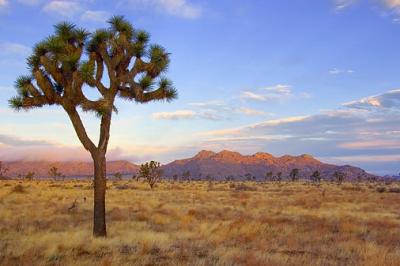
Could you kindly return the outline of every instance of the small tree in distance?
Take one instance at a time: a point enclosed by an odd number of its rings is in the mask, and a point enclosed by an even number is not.
[[[161,178],[163,172],[160,168],[160,166],[161,166],[159,162],[151,161],[141,165],[139,171],[138,176],[146,180],[148,183],[151,189],[153,189],[155,184],[159,182]]]
[[[293,182],[298,180],[299,170],[298,168],[293,168],[295,169],[292,169],[289,175],[289,176]]]
[[[265,181],[271,180],[272,176],[273,178],[273,173],[274,172],[270,171],[266,173],[265,177]]]
[[[276,180],[279,184],[282,180],[282,172],[278,172],[276,178],[277,176]]]
[[[339,171],[335,171],[334,173],[334,177],[338,185],[341,185],[343,182],[345,178],[345,174],[344,173]]]
[[[5,177],[5,175],[8,171],[9,170],[8,168],[4,166],[2,161],[0,161],[0,179]]]
[[[120,181],[122,180],[122,174],[120,172],[116,172],[114,175],[114,179]]]
[[[32,181],[33,180],[35,176],[35,172],[30,171],[23,176],[21,176],[23,180],[30,181]]]
[[[182,173],[182,179],[186,181],[190,182],[191,174],[189,170],[185,171]]]
[[[314,182],[320,183],[321,179],[321,176],[319,171],[314,171],[312,175],[311,176],[311,180]]]
[[[54,166],[50,168],[48,173],[50,177],[51,177],[56,181],[58,177],[63,177],[62,173],[58,172],[58,168]]]
[[[27,60],[29,75],[19,77],[16,81],[17,96],[9,100],[10,106],[16,110],[29,110],[49,105],[61,106],[69,117],[76,133],[84,148],[89,151],[94,163],[94,191],[93,232],[94,236],[106,236],[105,200],[106,186],[106,156],[110,135],[111,120],[113,113],[118,111],[114,101],[118,97],[138,103],[148,103],[152,101],[173,100],[178,96],[170,81],[161,76],[169,66],[169,55],[164,48],[158,45],[149,45],[149,33],[134,29],[131,23],[121,16],[114,16],[108,21],[109,29],[99,29],[91,33],[68,22],[60,23],[55,26],[55,33],[37,44],[33,49],[33,53]],[[82,121],[80,111],[87,112],[93,112],[100,120],[99,140],[96,145],[89,136]],[[90,99],[83,89],[85,84],[93,89],[98,96],[96,100]]]

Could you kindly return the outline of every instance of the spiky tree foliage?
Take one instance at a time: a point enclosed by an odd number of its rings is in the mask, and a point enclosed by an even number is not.
[[[160,181],[162,173],[163,173],[162,169],[159,167],[161,166],[159,162],[151,161],[141,165],[139,171],[138,175],[147,181],[151,189],[153,189],[155,184]]]
[[[106,172],[106,155],[110,134],[111,116],[117,109],[114,104],[116,98],[119,97],[139,103],[147,103],[153,101],[170,101],[176,98],[177,94],[170,81],[161,75],[167,70],[169,63],[169,55],[164,48],[158,45],[149,45],[149,34],[133,28],[130,22],[120,16],[114,16],[108,22],[110,27],[90,33],[84,29],[77,28],[74,24],[64,22],[56,25],[54,34],[39,43],[34,47],[32,55],[26,60],[30,71],[28,75],[19,77],[15,83],[18,95],[9,101],[11,107],[17,110],[28,110],[49,105],[57,105],[62,107],[68,115],[79,138],[85,149],[89,151],[93,159],[95,168],[94,189],[94,221],[93,232],[95,236],[106,236],[105,208]],[[93,112],[100,118],[100,132],[99,141],[96,145],[89,137],[81,120],[79,110]],[[84,84],[97,91],[99,98],[94,100],[88,98],[83,89]]]
[[[273,172],[271,171],[270,171],[266,173],[265,177],[265,181],[271,180],[273,176]]]
[[[312,175],[310,177],[313,182],[317,182],[320,183],[321,179],[321,175],[319,171],[314,171]]]
[[[279,183],[282,181],[282,172],[278,172],[277,175],[276,181]]]
[[[2,161],[0,161],[0,179],[4,178],[6,173],[7,173],[9,169],[8,168],[4,166]]]
[[[294,181],[298,180],[299,170],[298,168],[293,168],[295,169],[292,169],[289,175],[291,180],[291,181],[295,182]]]
[[[185,171],[182,173],[182,180],[187,180],[185,181],[190,182],[191,178],[191,174],[189,170]]]
[[[50,168],[48,173],[50,177],[52,177],[56,182],[57,178],[62,177],[63,177],[62,173],[58,172],[58,168],[54,166]]]
[[[339,171],[335,171],[333,175],[338,185],[341,185],[344,180],[345,180],[345,175],[346,177],[345,173]]]

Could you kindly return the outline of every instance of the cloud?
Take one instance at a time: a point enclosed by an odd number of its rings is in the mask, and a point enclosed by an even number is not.
[[[210,100],[212,101],[198,102],[194,102],[187,104],[191,109],[180,110],[169,112],[163,112],[155,113],[151,116],[155,119],[160,120],[191,120],[196,119],[215,120],[213,121],[230,119],[238,114],[242,115],[251,116],[263,116],[268,114],[265,112],[251,108],[245,107],[235,107],[230,105],[223,101],[217,100]]]
[[[5,145],[12,146],[25,146],[23,147],[30,146],[47,146],[52,145],[52,144],[46,141],[38,140],[25,140],[12,136],[1,134],[0,135],[0,143]]]
[[[334,68],[330,70],[329,71],[328,73],[332,75],[347,74],[353,74],[354,72],[353,70],[349,69],[340,69]]]
[[[239,98],[247,100],[256,101],[272,101],[283,100],[291,98],[296,95],[292,92],[292,86],[287,85],[277,84],[278,85],[263,88],[259,89],[257,89],[254,91],[249,91],[251,90],[244,91],[240,94]],[[309,96],[309,94],[304,92],[301,92],[299,96],[303,98],[309,98],[303,96]]]
[[[101,11],[87,10],[80,17],[82,21],[100,22],[104,22],[111,16],[109,12],[105,11]]]
[[[161,112],[155,113],[151,116],[155,119],[158,120],[175,120],[190,119],[194,119],[198,116],[197,115],[194,111],[190,110],[177,110],[179,111],[167,112]]]
[[[348,8],[352,6],[358,2],[358,0],[334,0],[334,5],[336,10],[339,11],[340,11],[344,9]]]
[[[400,6],[400,0],[383,0],[384,4],[388,7],[391,8],[399,8]]]
[[[375,109],[373,110],[385,109],[389,109],[400,110],[400,89],[395,89],[397,90],[392,90],[382,94],[368,97],[358,100],[345,103],[343,105],[350,108],[370,110]]]
[[[262,101],[266,101],[267,99],[267,97],[266,96],[262,94],[258,94],[250,91],[245,91],[241,93],[240,98],[249,100]]]
[[[8,0],[0,0],[0,9],[2,8],[6,8],[4,7],[8,6]]]
[[[133,8],[137,8],[139,7],[144,8],[155,9],[163,13],[174,16],[190,19],[194,19],[200,17],[202,14],[202,9],[198,6],[191,4],[185,0],[126,0],[121,2],[121,6],[126,6],[127,4]]]
[[[353,156],[353,163],[366,169],[378,173],[397,171],[394,164],[387,164],[382,161],[391,161],[392,155],[400,153],[400,90],[394,90],[375,96],[368,97],[343,105],[347,108],[320,112],[312,115],[287,117],[276,119],[268,119],[264,121],[235,128],[223,128],[219,130],[202,132],[197,135],[206,143],[212,142],[216,149],[224,148],[251,153],[259,151],[265,151],[277,154],[298,154],[309,153],[321,158],[346,157]],[[382,163],[370,165],[366,163],[367,159],[355,160],[359,158],[375,157],[380,155]]]
[[[346,149],[380,149],[384,148],[389,149],[400,149],[400,137],[399,139],[391,140],[374,140],[358,141],[342,143],[338,146],[345,148]]]
[[[267,87],[263,89],[267,91],[268,91],[281,95],[290,95],[292,92],[291,86],[287,85],[278,84],[278,85],[273,86],[271,87]]]
[[[244,114],[250,116],[263,116],[267,114],[265,112],[256,110],[251,108],[241,107],[237,109],[238,113]]]
[[[57,0],[56,0],[48,2],[43,8],[43,11],[47,13],[58,15],[60,15],[64,17],[69,18],[73,17],[81,12],[82,12],[82,8],[78,1],[71,1]]]
[[[32,49],[24,45],[18,43],[6,42],[0,42],[0,55],[3,56],[15,55],[19,55],[24,57],[30,54],[31,50]]]

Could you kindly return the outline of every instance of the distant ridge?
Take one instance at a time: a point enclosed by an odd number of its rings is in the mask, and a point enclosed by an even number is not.
[[[186,171],[190,172],[192,178],[204,178],[208,175],[218,179],[223,179],[229,176],[241,179],[248,173],[260,179],[264,178],[266,173],[270,171],[274,173],[282,172],[282,177],[287,177],[292,169],[297,168],[300,170],[300,177],[305,178],[309,178],[314,171],[318,170],[323,178],[328,179],[332,177],[336,170],[345,173],[347,178],[351,179],[355,179],[360,176],[364,178],[373,177],[374,175],[369,174],[360,168],[347,165],[339,166],[323,163],[316,159],[312,156],[307,154],[296,156],[285,155],[280,157],[275,157],[268,153],[259,152],[252,155],[243,155],[237,152],[225,150],[218,153],[204,150],[191,158],[174,161],[164,166],[164,171],[167,176],[179,175]]]
[[[296,156],[285,155],[280,157],[275,157],[269,153],[259,152],[252,155],[243,155],[237,152],[226,150],[221,151],[217,153],[212,151],[202,150],[194,156],[186,159],[176,160],[163,166],[164,174],[167,178],[176,175],[181,176],[184,172],[189,171],[192,179],[204,179],[208,176],[222,180],[229,176],[233,176],[236,179],[244,179],[244,176],[248,173],[260,180],[264,178],[266,173],[271,171],[275,174],[282,171],[282,178],[287,177],[292,169],[297,168],[300,170],[299,178],[309,178],[312,173],[317,170],[321,173],[322,178],[328,179],[332,177],[335,171],[339,171],[345,173],[348,179],[355,179],[360,176],[364,178],[375,177],[360,168],[348,165],[340,166],[324,163],[307,154]],[[60,172],[68,177],[78,177],[93,176],[93,164],[90,162],[54,162],[40,161],[36,162],[22,161],[16,161],[14,162],[4,162],[5,166],[9,168],[8,176],[15,177],[19,175],[23,175],[31,171],[35,172],[35,177],[49,177],[48,171],[53,166],[57,167]],[[112,175],[118,172],[124,175],[132,175],[137,173],[139,166],[127,161],[109,161],[107,164],[107,175]]]
[[[6,175],[12,177],[16,177],[19,175],[24,175],[30,171],[35,172],[35,177],[49,177],[48,171],[53,166],[58,168],[58,171],[67,177],[80,177],[93,176],[93,162],[60,162],[38,161],[16,161],[12,162],[4,162],[5,167],[10,168]],[[112,175],[118,172],[122,174],[131,174],[136,173],[139,167],[138,166],[127,161],[108,161],[107,164],[107,174]]]

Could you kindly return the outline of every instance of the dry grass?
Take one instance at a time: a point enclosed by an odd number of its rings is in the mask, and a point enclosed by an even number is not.
[[[329,184],[318,186],[303,184],[261,184],[249,183],[239,184],[198,182],[194,183],[162,183],[152,192],[146,184],[131,181],[109,182],[107,199],[108,239],[94,239],[91,235],[92,201],[91,183],[87,181],[68,181],[64,182],[36,181],[20,184],[16,181],[0,181],[0,265],[210,265],[400,265],[400,194],[390,192],[400,188],[396,183],[377,193],[377,186],[344,184],[340,186]],[[76,199],[77,207],[67,210]]]

